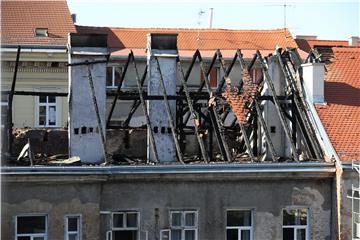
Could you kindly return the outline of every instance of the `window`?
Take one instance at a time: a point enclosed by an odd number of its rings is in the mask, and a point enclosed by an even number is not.
[[[260,83],[263,79],[263,70],[260,68],[254,68],[250,70],[252,82],[255,83]]]
[[[112,213],[112,220],[111,225],[112,231],[107,233],[107,239],[116,240],[137,240],[139,235],[139,213],[134,211],[128,211],[126,212],[116,212]]]
[[[252,240],[253,238],[253,232],[252,221],[253,217],[252,214],[252,210],[228,210],[227,213],[226,235],[226,240]]]
[[[211,70],[208,78],[210,82],[210,87],[215,88],[217,87],[219,75],[219,71],[218,71],[219,69],[215,67],[214,66]],[[202,83],[204,80],[203,74],[200,70],[200,77]]]
[[[18,240],[46,240],[47,238],[47,216],[45,215],[32,215],[30,216],[17,216],[15,220],[15,225],[16,229],[15,232],[16,234],[15,239]]]
[[[123,71],[123,67],[117,66],[109,66],[111,67],[107,67],[106,79],[106,84],[107,88],[117,88],[120,82],[121,76]]]
[[[198,215],[197,211],[170,211],[170,216],[171,240],[197,240],[197,235]]]
[[[34,31],[36,37],[47,37],[48,35],[48,29],[46,28],[35,28]]]
[[[284,209],[283,212],[283,240],[307,240],[309,239],[308,224],[308,209]]]
[[[81,216],[79,215],[69,215],[65,217],[65,240],[80,240],[81,238]]]
[[[36,125],[39,127],[54,127],[58,126],[58,120],[59,110],[57,104],[57,98],[54,96],[38,96],[37,99],[37,114]]]

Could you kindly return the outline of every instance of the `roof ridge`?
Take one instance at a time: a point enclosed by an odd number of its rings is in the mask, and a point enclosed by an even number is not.
[[[284,31],[284,28],[268,29],[236,29],[216,28],[181,28],[161,27],[120,27],[100,26],[79,25],[75,25],[76,27],[97,28],[121,29],[132,31],[147,30],[151,29],[156,30],[179,30],[181,31],[190,30],[197,31],[195,30],[212,31],[221,31],[242,32],[275,32]],[[286,31],[289,32],[289,31],[286,27]]]

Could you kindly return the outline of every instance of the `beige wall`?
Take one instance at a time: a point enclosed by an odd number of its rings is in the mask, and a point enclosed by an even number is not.
[[[67,92],[68,86],[67,65],[66,67],[67,55],[65,52],[61,53],[46,53],[28,52],[21,52],[16,84],[15,91],[46,91]],[[13,117],[14,127],[35,127],[36,117],[36,96],[23,96],[17,95],[14,96],[13,109]],[[16,52],[2,52],[1,90],[9,90],[11,85],[14,71],[14,64],[16,57]],[[62,127],[66,126],[67,118],[68,106],[66,97],[57,97],[59,116],[58,121],[58,127]],[[61,62],[60,66],[51,66],[51,62]],[[12,65],[8,64],[12,61]]]

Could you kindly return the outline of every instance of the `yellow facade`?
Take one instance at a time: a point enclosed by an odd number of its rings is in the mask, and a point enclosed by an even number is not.
[[[36,91],[59,92],[68,92],[68,87],[67,54],[65,49],[22,49],[20,56],[20,60],[18,70],[15,91]],[[25,96],[15,95],[13,105],[13,119],[14,127],[39,127],[39,110],[38,97],[34,96]],[[16,57],[16,49],[2,49],[1,86],[2,91],[6,90],[10,90],[13,77]],[[67,97],[56,97],[56,125],[51,127],[64,127],[67,125],[68,111]]]

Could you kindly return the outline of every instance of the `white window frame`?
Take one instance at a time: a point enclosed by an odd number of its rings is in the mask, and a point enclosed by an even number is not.
[[[64,238],[65,240],[69,240],[69,235],[72,234],[77,234],[78,236],[78,240],[81,240],[82,238],[82,215],[80,214],[68,214],[70,215],[65,215],[64,220],[65,227],[64,225],[65,232],[64,234],[65,234]],[[77,231],[69,231],[68,228],[68,222],[69,218],[75,218],[76,216],[78,223],[78,227]]]
[[[112,76],[111,74],[112,78],[111,81],[112,85],[107,85],[107,80],[106,83],[106,88],[109,89],[114,89],[118,87],[115,82],[116,81],[115,76],[115,71],[116,73],[115,69],[118,68],[120,68],[121,75],[122,75],[123,71],[124,71],[124,67],[123,66],[115,65],[111,65],[107,66],[107,68],[111,67],[112,69]],[[125,81],[123,81],[121,87],[125,87]],[[119,76],[121,77],[123,76],[121,76]]]
[[[310,239],[309,228],[310,224],[309,223],[309,212],[310,212],[309,208],[305,207],[288,207],[290,208],[286,208],[282,209],[281,216],[282,214],[282,222],[284,217],[283,213],[285,209],[286,210],[298,210],[305,209],[307,212],[307,217],[306,219],[307,225],[282,225],[282,229],[286,228],[290,228],[293,229],[294,233],[294,240],[298,239],[297,238],[297,230],[305,229],[305,236],[306,240],[308,240]]]
[[[20,215],[16,215],[15,218],[15,240],[17,240],[19,236],[20,237],[30,237],[30,240],[32,240],[36,237],[42,237],[46,240],[48,239],[48,215],[46,214],[24,214]],[[18,219],[20,217],[45,217],[45,233],[31,233],[25,234],[27,233],[20,234],[19,235],[17,231]]]
[[[140,212],[135,210],[130,210],[128,211],[120,211],[112,212],[111,215],[110,223],[111,229],[110,231],[107,231],[106,235],[106,239],[107,239],[111,240],[113,231],[132,231],[137,230],[136,239],[139,240],[140,232]],[[128,214],[137,214],[137,227],[127,227],[126,215]],[[113,218],[115,214],[123,214],[123,222],[124,226],[122,227],[114,227],[114,223]]]
[[[250,230],[250,240],[253,240],[253,236],[254,222],[254,209],[243,209],[239,208],[241,209],[226,209],[226,221],[225,240],[227,235],[227,230],[230,229],[237,229],[238,231],[238,240],[242,240],[241,237],[241,231],[246,230]],[[227,219],[227,213],[231,211],[250,211],[251,213],[251,226],[228,226]]]
[[[61,110],[62,112],[61,104],[62,102],[61,97],[55,97],[55,103],[47,103],[49,102],[44,103],[40,103],[40,97],[36,95],[35,100],[35,121],[34,123],[35,127],[42,128],[56,128],[61,126]],[[48,122],[48,116],[49,106],[55,106],[56,108],[56,124],[54,125],[49,125]],[[44,125],[40,125],[39,122],[39,118],[40,112],[39,110],[40,106],[46,106],[47,104],[46,111],[46,124]],[[39,92],[45,91],[48,92],[57,92],[61,91],[60,89],[56,88],[38,88],[33,90]],[[47,102],[48,100],[48,95],[47,97]]]
[[[170,218],[169,216],[170,224],[170,240],[171,238],[171,231],[174,230],[181,230],[181,240],[185,240],[185,231],[190,230],[195,231],[195,240],[199,239],[198,238],[198,211],[196,210],[170,210]],[[185,217],[187,213],[194,213],[195,218],[194,222],[194,226],[186,226],[185,223]],[[180,213],[181,215],[181,221],[180,225],[182,226],[173,226],[172,223],[172,214],[175,213]]]

